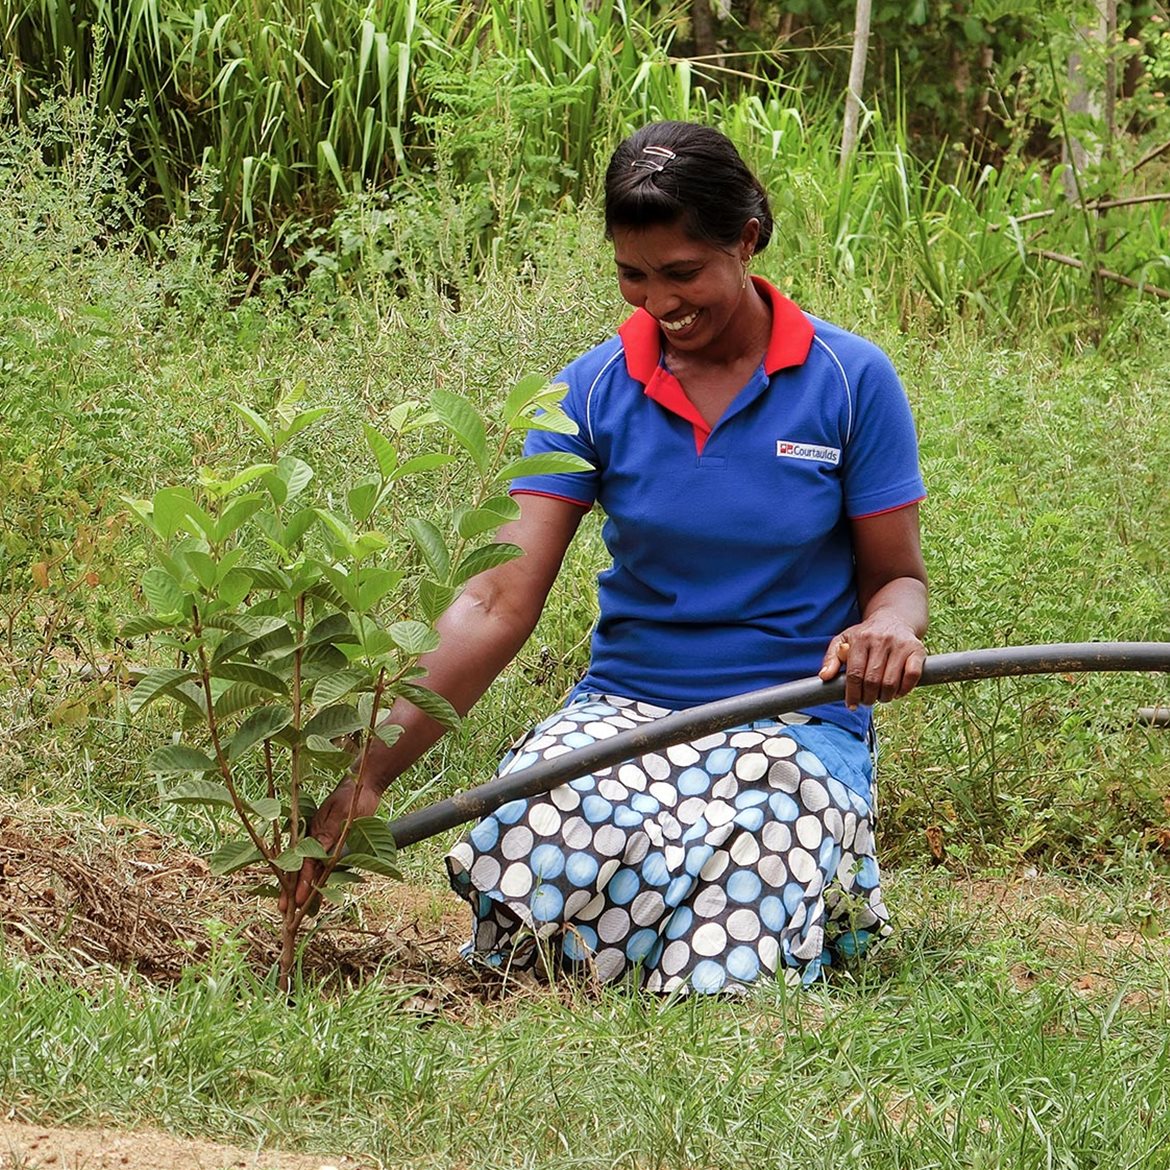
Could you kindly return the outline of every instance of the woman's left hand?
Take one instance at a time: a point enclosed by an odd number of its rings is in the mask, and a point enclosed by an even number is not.
[[[845,667],[846,679],[845,702],[850,708],[888,701],[906,694],[919,683],[927,652],[921,640],[928,623],[926,575],[920,548],[917,503],[899,509],[853,520],[852,533],[861,620],[831,638],[819,674],[824,681],[834,680]]]
[[[926,656],[926,649],[912,626],[896,614],[881,611],[839,633],[829,643],[820,673],[825,682],[835,678],[844,667],[846,675],[845,703],[852,709],[858,706],[890,701],[909,693],[919,682]]]

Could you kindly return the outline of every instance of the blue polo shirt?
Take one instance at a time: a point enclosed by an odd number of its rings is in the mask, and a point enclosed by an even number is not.
[[[645,310],[636,311],[613,338],[575,360],[556,379],[569,387],[561,405],[578,426],[577,435],[530,431],[524,452],[569,451],[589,461],[595,472],[518,477],[511,491],[549,495],[605,510],[603,537],[613,564],[598,576],[600,609],[588,672],[573,691],[619,694],[676,710],[817,674],[830,638],[860,618],[848,521],[906,506],[925,497],[909,403],[889,360],[875,344],[808,315],[764,280],[752,278],[772,307],[772,334],[763,362],[714,426],[709,428],[663,361],[658,324]],[[809,708],[807,712],[864,736],[870,713],[838,703]]]

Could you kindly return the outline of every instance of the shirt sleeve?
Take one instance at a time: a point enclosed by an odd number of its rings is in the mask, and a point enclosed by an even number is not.
[[[511,483],[510,492],[545,495],[567,500],[588,508],[596,501],[599,477],[599,460],[587,424],[587,395],[573,376],[571,368],[558,375],[554,381],[568,384],[569,388],[560,404],[567,417],[576,424],[576,434],[570,434],[534,429],[527,431],[522,454],[529,456],[551,453],[569,453],[579,456],[591,465],[592,471],[517,476]]]
[[[926,488],[920,471],[916,433],[907,395],[888,357],[879,348],[866,344],[867,353],[855,381],[855,415],[845,452],[843,472],[845,507],[849,519],[857,519],[902,507],[925,498]]]

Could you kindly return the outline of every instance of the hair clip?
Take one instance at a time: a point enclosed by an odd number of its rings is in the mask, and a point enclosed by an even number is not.
[[[669,162],[677,157],[676,153],[664,147],[651,145],[643,148],[642,154],[653,156],[649,159],[638,158],[632,161],[629,167],[658,172],[662,171]]]

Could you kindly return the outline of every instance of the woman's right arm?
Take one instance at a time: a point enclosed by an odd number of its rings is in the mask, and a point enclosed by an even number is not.
[[[570,501],[531,494],[519,494],[520,518],[500,528],[498,539],[520,546],[524,555],[474,577],[436,625],[441,639],[439,647],[419,660],[428,673],[422,684],[444,697],[464,716],[523,645],[535,627],[567,549],[587,509]],[[442,736],[443,727],[405,699],[398,699],[385,720],[403,728],[393,747],[377,739],[370,744],[360,776],[350,773],[320,807],[312,822],[311,833],[327,851],[335,844],[354,805],[354,784],[358,785],[356,816],[372,815],[384,790]],[[302,869],[295,896],[299,905],[308,899],[319,865],[309,860]]]

